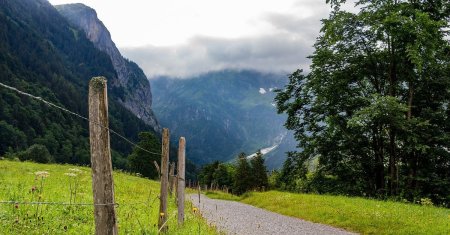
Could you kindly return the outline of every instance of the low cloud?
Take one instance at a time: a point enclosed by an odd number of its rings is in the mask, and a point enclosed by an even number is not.
[[[328,9],[323,7],[323,4],[313,4],[318,0],[313,0],[309,6],[308,12],[314,12],[309,16],[272,13],[264,15],[261,20],[267,25],[267,32],[260,33],[261,35],[243,38],[229,39],[200,36],[190,39],[186,44],[168,47],[146,46],[120,49],[124,56],[138,63],[150,79],[159,76],[166,76],[183,78],[211,71],[226,69],[252,69],[264,72],[276,72],[289,73],[298,68],[309,70],[310,60],[306,58],[313,53],[313,45],[321,27],[320,20],[328,15]]]

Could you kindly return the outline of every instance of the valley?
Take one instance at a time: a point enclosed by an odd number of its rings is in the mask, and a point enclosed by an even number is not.
[[[262,73],[248,70],[239,71],[225,70],[199,75],[191,78],[177,79],[164,77],[151,80],[154,97],[153,107],[162,125],[169,127],[176,134],[186,136],[190,144],[187,150],[188,156],[196,163],[201,164],[210,163],[216,160],[223,161],[234,161],[240,152],[244,152],[250,155],[258,150],[277,145],[267,156],[267,162],[270,169],[279,168],[285,160],[286,152],[295,150],[296,146],[293,137],[283,125],[286,120],[286,116],[277,114],[277,110],[274,106],[275,89],[284,87],[287,81],[284,75]]]

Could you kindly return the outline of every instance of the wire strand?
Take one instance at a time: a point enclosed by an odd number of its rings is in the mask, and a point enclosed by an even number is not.
[[[4,204],[31,205],[55,205],[74,206],[107,206],[111,205],[118,206],[120,205],[117,203],[106,203],[102,204],[88,203],[76,203],[58,202],[28,202],[10,201],[0,201],[0,204]]]
[[[0,82],[0,86],[1,86],[8,89],[20,94],[37,100],[42,102],[51,107],[53,107],[59,109],[72,115],[85,120],[107,130],[116,135],[135,147],[150,154],[157,155],[161,155],[161,153],[155,153],[143,148],[138,145],[112,129],[90,120],[90,119],[83,116],[75,112],[69,110],[65,108],[48,101],[43,99],[42,97],[36,96],[33,95],[22,91],[14,87],[10,86],[7,85]]]

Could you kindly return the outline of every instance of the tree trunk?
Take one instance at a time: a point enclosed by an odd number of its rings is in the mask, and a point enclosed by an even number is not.
[[[383,154],[384,156],[383,149],[383,141],[381,135],[382,127],[375,127],[374,129],[373,142],[373,147],[375,155],[375,164],[374,168],[375,174],[375,192],[378,194],[383,193],[384,195],[385,189],[385,178],[384,169]]]

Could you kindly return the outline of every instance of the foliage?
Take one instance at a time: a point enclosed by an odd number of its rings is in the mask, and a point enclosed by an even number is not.
[[[76,167],[69,165],[41,164],[22,162],[0,161],[0,201],[11,201],[28,202],[32,201],[78,203],[92,203],[92,187],[90,169],[85,167]],[[93,206],[59,205],[0,204],[0,232],[8,234],[94,234]],[[115,187],[115,201],[120,205],[116,207],[119,234],[158,234],[157,227],[159,212],[158,199],[160,186],[158,182],[115,171],[114,175]],[[218,234],[213,228],[208,227],[207,223],[199,216],[192,213],[192,208],[186,203],[185,215],[186,220],[184,226],[178,226],[176,216],[177,209],[174,200],[168,200],[168,206],[169,220],[168,225],[170,234]]]
[[[289,76],[290,82],[283,90],[279,90],[276,99],[278,111],[288,115],[285,127],[295,131],[295,136],[302,151],[292,154],[285,163],[280,179],[284,189],[307,192],[311,191],[320,192],[381,197],[405,198],[411,201],[416,201],[426,197],[432,199],[434,203],[450,205],[450,110],[448,106],[450,99],[450,48],[448,28],[450,5],[445,1],[361,1],[354,1],[360,12],[352,13],[341,9],[340,4],[347,1],[328,1],[334,7],[329,18],[324,20],[320,35],[315,44],[315,51],[312,56],[311,72],[305,76],[300,69]],[[313,168],[309,167],[315,160],[318,164]]]
[[[45,146],[39,144],[35,144],[31,146],[26,150],[22,152],[18,153],[18,158],[22,161],[29,161],[27,160],[33,161],[39,163],[46,163],[53,162],[53,159],[48,150]]]
[[[138,144],[139,147],[134,147],[132,153],[128,157],[129,165],[129,169],[134,172],[137,172],[148,178],[152,179],[156,179],[160,176],[154,164],[155,160],[158,164],[161,160],[161,155],[152,154],[160,152],[161,148],[161,144],[158,138],[155,137],[152,133],[148,132],[142,132],[138,134],[140,140]],[[149,153],[148,151],[152,152],[154,153]]]
[[[264,159],[262,154],[260,150],[258,150],[256,154],[250,161],[252,176],[253,179],[252,182],[251,188],[259,190],[263,190],[263,191],[268,188],[268,182],[267,169],[265,165],[264,164]]]
[[[231,188],[233,184],[235,167],[233,165],[229,164],[222,163],[218,161],[212,162],[214,163],[204,165],[201,169],[198,175],[198,180],[201,185],[206,185],[210,186],[211,185],[219,187],[226,187]]]
[[[235,164],[227,164],[216,161],[210,164],[207,164],[202,167],[199,173],[198,178],[200,185],[205,185],[218,188],[227,187],[225,188],[232,189],[233,194],[240,195],[251,190],[264,190],[268,188],[269,184],[267,173],[267,169],[264,163],[264,159],[260,151],[258,151],[255,157],[248,161],[245,152],[239,155]]]
[[[279,188],[280,178],[280,170],[273,170],[269,173],[268,180],[268,189],[277,189]]]
[[[352,197],[306,194],[299,194],[275,191],[269,191],[267,192],[252,192],[244,195],[238,198],[222,193],[211,193],[207,195],[212,198],[237,201],[245,203],[261,208],[285,215],[311,221],[317,223],[327,224],[363,234],[450,234],[450,228],[448,225],[448,221],[450,214],[450,210],[429,205],[427,199],[423,199],[425,206],[399,202],[384,201]]]
[[[251,166],[247,160],[246,155],[245,153],[240,153],[237,160],[236,172],[234,176],[233,190],[233,194],[240,195],[244,193],[252,188],[255,175],[253,174]]]

